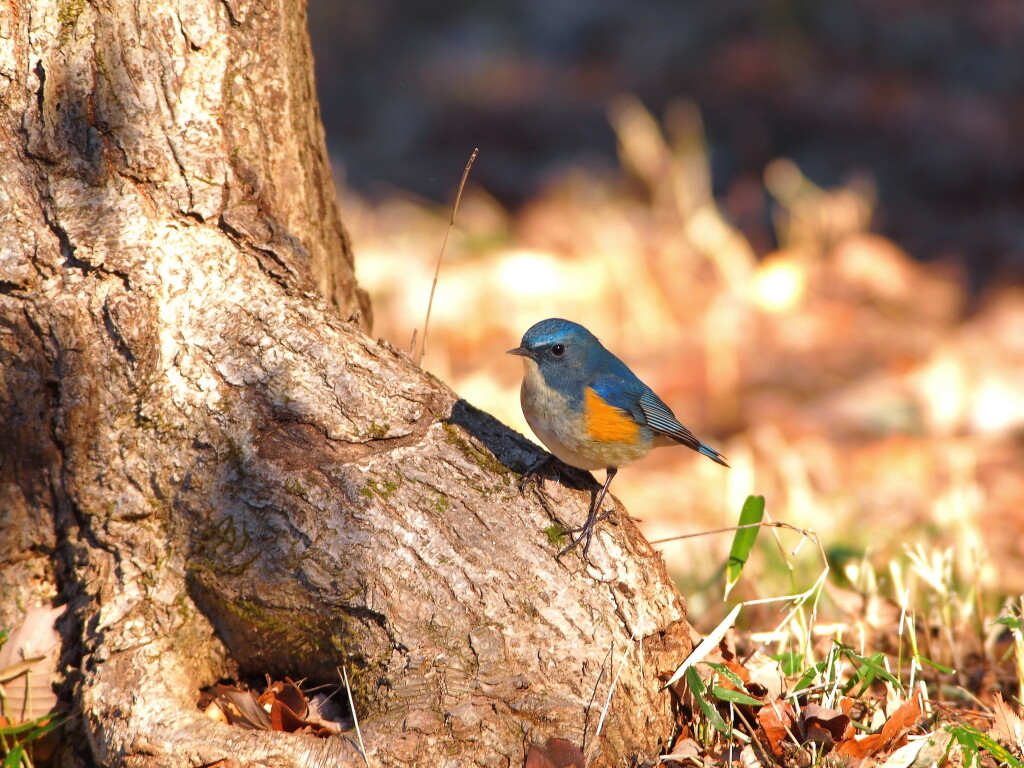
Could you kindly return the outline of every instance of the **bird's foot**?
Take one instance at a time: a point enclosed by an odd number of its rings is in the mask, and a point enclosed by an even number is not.
[[[584,533],[582,533],[565,547],[556,554],[556,559],[560,558],[577,547],[585,538],[586,542],[583,553],[584,560],[586,558],[593,533],[593,529],[591,528]]]
[[[610,516],[614,511],[609,511],[594,517],[578,528],[565,530],[564,533],[569,534],[577,533],[580,534],[556,555],[556,559],[560,558],[577,547],[582,542],[584,543],[583,554],[583,559],[586,561],[594,531],[598,523],[602,522]]]
[[[557,554],[556,559],[567,553],[584,541],[583,557],[586,561],[595,526],[612,514],[612,512],[600,513],[606,493],[611,482],[618,470],[614,467],[608,467],[604,484],[593,500],[586,521],[581,528],[568,531],[570,533],[578,532],[579,536],[566,547]]]
[[[613,509],[598,516],[591,522],[584,523],[584,525],[574,528],[564,529],[562,533],[569,534],[583,533],[588,530],[592,530],[596,525],[598,523],[608,518],[613,514]]]
[[[519,489],[520,493],[524,492],[528,485],[532,482],[536,481],[539,485],[543,486],[543,480],[552,474],[557,475],[557,470],[553,468],[557,461],[554,456],[549,454],[524,473],[519,483]]]

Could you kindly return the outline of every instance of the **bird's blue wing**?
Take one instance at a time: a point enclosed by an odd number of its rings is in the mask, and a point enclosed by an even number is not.
[[[671,410],[650,388],[645,386],[645,391],[641,394],[638,402],[646,423],[649,427],[657,433],[671,438],[682,444],[687,446],[724,466],[728,466],[723,455],[715,449],[700,441],[683,425],[677,420]]]
[[[724,466],[728,466],[723,455],[718,451],[700,441],[683,425],[679,422],[666,404],[648,387],[644,386],[645,391],[639,397],[638,404],[647,425],[658,434],[667,436],[691,448]]]
[[[630,413],[637,422],[646,426],[657,434],[666,436],[710,458],[717,463],[728,466],[722,454],[716,450],[698,440],[687,428],[678,421],[670,409],[653,391],[622,364],[626,374],[621,371],[609,372],[599,378],[591,385],[607,403]]]

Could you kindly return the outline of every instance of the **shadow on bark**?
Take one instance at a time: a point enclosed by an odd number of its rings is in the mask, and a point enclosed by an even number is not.
[[[557,474],[556,481],[568,488],[596,493],[600,487],[589,472],[572,467],[561,462],[529,440],[492,416],[460,398],[454,405],[446,423],[457,426],[474,437],[505,467],[519,475],[536,468],[550,458],[555,460]]]
[[[358,509],[372,499],[389,499],[397,490],[393,480],[352,483],[351,471],[370,456],[414,446],[412,437],[374,440],[371,444],[355,445],[332,440],[318,426],[297,420],[292,412],[275,405],[256,385],[243,403],[260,434],[257,452],[247,456],[236,444],[222,457],[217,496],[211,498],[208,513],[194,519],[185,544],[189,547],[187,577],[189,595],[213,626],[237,668],[238,677],[262,680],[265,675],[307,680],[311,685],[339,683],[338,668],[348,666],[352,677],[367,686],[391,687],[385,670],[394,655],[410,652],[397,637],[386,615],[373,609],[367,599],[368,584],[379,567],[379,538],[358,519]],[[440,424],[446,442],[484,469],[505,475],[512,487],[525,469],[543,461],[548,454],[492,416],[459,398]],[[557,482],[573,490],[597,491],[590,474],[559,464]],[[334,502],[320,507],[308,496],[314,485]],[[330,549],[318,548],[318,542],[332,541]],[[442,512],[439,500],[429,512]]]

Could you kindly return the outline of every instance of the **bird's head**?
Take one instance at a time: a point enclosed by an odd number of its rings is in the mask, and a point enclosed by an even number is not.
[[[581,325],[564,319],[550,318],[537,323],[525,333],[519,347],[509,350],[508,353],[521,356],[535,363],[545,375],[560,372],[581,371],[603,347],[595,336]]]

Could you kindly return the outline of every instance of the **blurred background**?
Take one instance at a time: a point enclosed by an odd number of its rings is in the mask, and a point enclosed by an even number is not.
[[[975,585],[995,600],[1024,591],[1024,101],[1024,5],[1017,0],[958,2],[855,0],[711,2],[568,0],[427,3],[408,0],[309,0],[321,107],[345,222],[353,238],[359,281],[372,293],[376,334],[407,350],[415,328],[422,330],[430,284],[460,175],[472,148],[480,148],[441,271],[424,365],[473,403],[532,437],[518,406],[521,361],[504,354],[536,320],[558,315],[584,323],[648,382],[698,436],[730,457],[729,471],[683,449],[660,451],[619,473],[613,488],[651,540],[733,524],[747,493],[765,494],[770,517],[816,530],[836,569],[836,596],[866,594],[869,581],[932,583]],[[702,625],[721,611],[721,570],[732,536],[720,535],[658,545]],[[822,567],[811,547],[787,559],[800,537],[767,533],[738,590],[741,598],[806,589]]]

